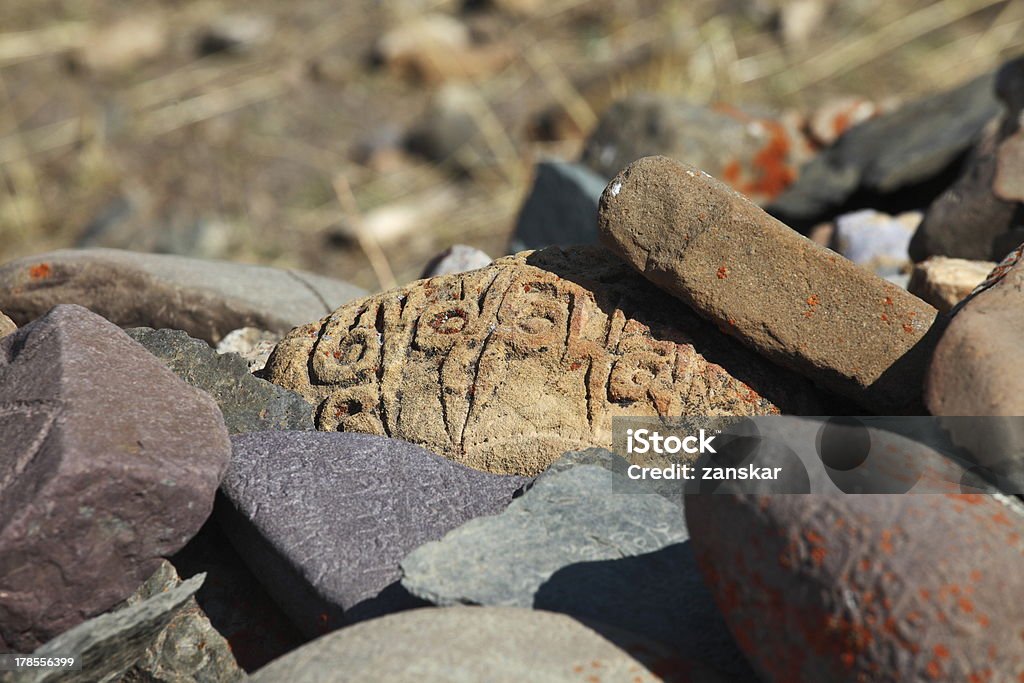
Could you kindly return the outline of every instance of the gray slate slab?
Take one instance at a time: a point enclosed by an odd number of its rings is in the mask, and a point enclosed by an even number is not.
[[[30,651],[54,636],[126,599],[156,569],[161,557],[177,551],[195,534],[211,511],[214,494],[228,463],[230,445],[220,412],[211,397],[185,384],[116,326],[78,306],[63,305],[0,341],[0,520],[0,651]]]
[[[597,243],[597,214],[598,202],[607,182],[606,178],[595,173],[585,166],[553,160],[538,162],[533,186],[521,210],[509,248],[511,253],[532,249],[540,249],[551,245],[566,246]]]
[[[528,478],[488,474],[458,464],[403,441],[355,433],[262,432],[233,437],[234,457],[221,489],[230,504],[218,509],[219,521],[233,544],[274,598],[302,631],[315,636],[349,622],[417,604],[398,585],[400,560],[415,547],[435,539],[469,519],[502,510]]]
[[[229,432],[233,434],[269,430],[310,430],[314,428],[312,418],[313,407],[300,396],[252,375],[245,360],[237,354],[219,354],[205,342],[190,337],[182,330],[132,328],[126,333],[145,347],[179,377],[191,385],[210,394],[219,405]]]
[[[332,683],[378,681],[393,683],[520,683],[524,681],[554,683],[597,681],[644,683],[723,683],[728,680],[705,668],[684,661],[643,638],[596,624],[582,624],[562,614],[516,608],[474,607],[455,607],[440,609],[420,609],[375,619],[326,635],[268,665],[250,677],[251,683]]]
[[[402,561],[403,585],[411,593],[436,605],[470,604],[527,607],[555,611],[607,623],[669,645],[673,651],[687,659],[704,659],[736,680],[752,680],[753,674],[739,653],[695,565],[682,510],[679,483],[666,481],[663,496],[650,492],[655,489],[617,474],[628,465],[622,458],[599,448],[565,455],[536,480],[532,487],[500,514],[469,521],[440,540],[422,545]]]
[[[999,113],[1000,105],[994,93],[994,74],[987,74],[954,89],[914,101],[890,113],[884,114],[849,129],[835,142],[802,167],[797,181],[767,207],[767,211],[798,228],[829,217],[857,191],[885,195],[933,179],[954,164],[979,138],[987,122]]]
[[[176,256],[97,248],[56,251],[12,261],[0,268],[0,309],[22,326],[61,302],[82,305],[122,327],[180,328],[195,337],[214,343],[233,330],[250,326],[281,333],[319,318],[351,300],[366,295],[365,291],[347,283],[300,271]]]
[[[82,668],[77,671],[40,671],[1,680],[23,683],[105,683],[124,680],[123,676],[154,642],[169,624],[179,610],[186,606],[203,582],[203,575],[198,575],[178,586],[128,608],[102,615],[81,624],[35,650],[31,655],[38,657],[56,657],[74,653],[82,658]]]
[[[81,668],[71,671],[39,671],[0,675],[0,683],[115,683],[123,681],[150,681],[154,683],[232,683],[243,680],[245,675],[235,662],[228,644],[213,628],[192,597],[206,578],[200,574],[183,583],[170,563],[163,561],[155,573],[127,600],[115,610],[82,623],[43,645],[32,654],[37,657],[57,657],[72,654],[81,657]]]

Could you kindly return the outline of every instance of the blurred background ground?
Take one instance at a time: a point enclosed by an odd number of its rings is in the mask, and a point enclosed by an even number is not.
[[[105,246],[305,268],[373,288],[414,279],[431,255],[455,242],[476,246],[496,257],[504,252],[537,160],[548,155],[574,161],[598,117],[617,97],[643,90],[683,95],[697,103],[724,103],[773,111],[807,111],[839,95],[906,99],[950,87],[992,68],[1024,48],[1024,3],[1019,0],[793,0],[594,1],[562,0],[312,0],[231,2],[215,0],[11,0],[0,4],[0,261],[68,246]],[[428,113],[448,107],[470,118],[450,120]]]

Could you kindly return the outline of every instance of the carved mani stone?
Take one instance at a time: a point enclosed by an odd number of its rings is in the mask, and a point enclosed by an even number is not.
[[[316,422],[320,430],[359,431],[405,439],[474,468],[498,473],[534,475],[567,450],[610,445],[612,416],[749,415],[788,412],[807,414],[820,410],[817,393],[809,383],[747,351],[599,247],[522,252],[477,271],[434,278],[347,304],[322,320],[294,329],[277,347],[266,365],[267,378],[318,403]]]

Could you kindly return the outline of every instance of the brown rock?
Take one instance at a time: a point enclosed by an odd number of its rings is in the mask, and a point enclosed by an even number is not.
[[[937,308],[940,313],[946,313],[967,296],[980,284],[985,280],[989,272],[997,265],[993,262],[959,259],[936,256],[915,265],[908,286],[908,291]]]
[[[1024,266],[1021,262],[1023,245],[1008,256],[955,312],[954,316],[937,345],[928,375],[925,397],[928,408],[934,415],[949,416],[955,415],[978,416],[988,415],[1017,416],[1024,415],[1024,369],[1015,360],[1024,331]]]
[[[1,312],[0,313],[0,338],[1,338],[10,334],[17,330],[17,325],[8,317]]]
[[[265,370],[267,378],[318,403],[317,425],[320,430],[361,431],[405,439],[472,467],[497,473],[536,474],[566,450],[611,444],[611,417],[628,415],[731,414],[744,415],[821,410],[810,384],[741,348],[670,297],[662,294],[601,248],[593,247],[523,252],[476,271],[425,280],[347,305],[320,321],[296,329],[277,346]]]
[[[599,228],[603,242],[660,287],[673,294],[751,348],[872,410],[884,413],[919,411],[924,374],[936,333],[928,334],[937,311],[921,300],[789,229],[739,194],[699,170],[664,157],[649,157],[633,163],[612,181],[601,198]]]
[[[1024,575],[1018,570],[1024,557],[1024,514],[1019,503],[1010,497],[973,494],[897,495],[711,495],[686,496],[686,516],[698,564],[737,642],[766,681],[895,682],[908,681],[962,682],[1024,680],[1024,641],[1021,636],[1024,606],[1010,597],[1024,591]]]

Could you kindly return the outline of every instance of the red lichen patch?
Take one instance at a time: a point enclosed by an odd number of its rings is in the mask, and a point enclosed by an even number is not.
[[[888,316],[887,315],[883,313],[880,317],[883,322],[888,322],[889,320]]]
[[[883,303],[888,306],[892,306],[894,305],[893,298],[886,296]]]
[[[820,302],[818,295],[811,295],[806,299],[806,303],[810,306],[817,306]]]
[[[785,128],[779,123],[775,121],[762,121],[763,125],[768,129],[770,136],[768,143],[754,156],[753,165],[758,173],[758,178],[744,187],[742,191],[748,194],[758,193],[771,198],[776,197],[796,179],[796,171],[786,163],[790,150],[790,145]]]
[[[579,362],[572,362],[570,365],[570,370],[574,371],[579,369],[583,365]]]
[[[52,267],[46,263],[40,263],[29,268],[29,275],[31,279],[35,280],[48,278],[52,273]]]
[[[741,177],[742,171],[740,163],[736,160],[732,160],[726,164],[722,171],[723,179],[729,184],[734,186],[738,185]]]
[[[910,325],[905,323],[901,326],[904,332],[909,334],[913,332],[913,327]]]
[[[717,279],[724,279],[728,277],[728,271],[727,267],[723,265],[717,271]]]

